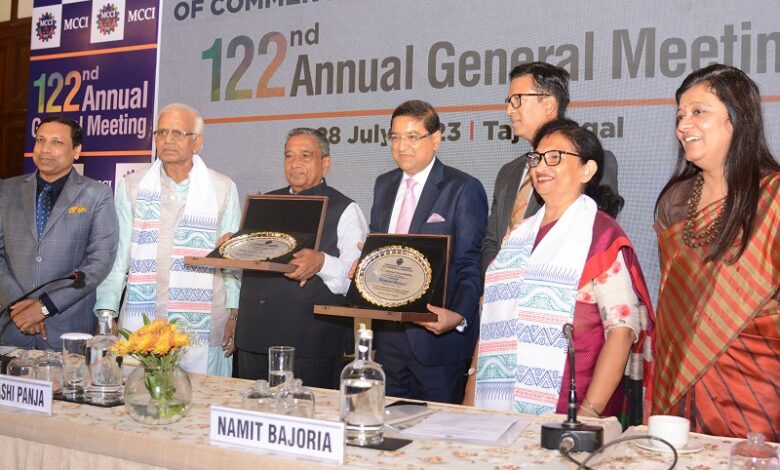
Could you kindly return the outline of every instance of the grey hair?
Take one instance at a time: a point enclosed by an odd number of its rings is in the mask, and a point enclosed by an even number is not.
[[[323,133],[318,130],[312,128],[304,127],[298,127],[300,128],[295,128],[290,131],[287,136],[287,140],[295,136],[302,135],[308,135],[313,136],[317,140],[320,152],[322,157],[330,156],[330,150],[329,143],[326,137]]]
[[[189,113],[193,115],[195,119],[195,125],[192,131],[197,135],[202,134],[204,126],[204,122],[203,118],[199,112],[194,108],[188,105],[181,103],[170,103],[161,109],[158,114],[158,122],[160,116],[164,113],[168,111],[178,110],[183,111]]]

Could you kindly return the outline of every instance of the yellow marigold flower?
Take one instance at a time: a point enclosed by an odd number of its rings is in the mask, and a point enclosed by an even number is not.
[[[175,331],[174,336],[174,345],[177,347],[184,347],[189,345],[190,344],[190,340],[189,336],[185,333],[177,331]]]
[[[138,347],[139,336],[134,333],[129,337],[128,342],[128,349],[131,353],[135,353],[139,352]]]
[[[157,355],[165,355],[171,350],[173,341],[173,334],[169,331],[163,331],[157,338],[154,349],[154,353]]]
[[[147,353],[151,352],[154,348],[155,344],[155,336],[151,334],[144,335],[139,335],[135,348],[138,353]]]
[[[125,339],[120,339],[113,345],[112,350],[120,356],[124,356],[133,352],[130,350],[128,341],[124,340]]]
[[[185,333],[179,331],[176,325],[168,322],[167,319],[157,319],[149,323],[132,332],[127,340],[122,339],[115,344],[114,349],[118,354],[125,355],[129,354],[139,356],[165,356],[176,353],[177,348],[186,346],[190,344],[189,336]]]
[[[163,319],[157,319],[144,328],[148,328],[148,333],[153,334],[157,334],[165,330],[169,325],[167,320]]]

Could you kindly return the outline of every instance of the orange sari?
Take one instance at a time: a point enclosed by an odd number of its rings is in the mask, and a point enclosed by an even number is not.
[[[768,440],[780,442],[780,174],[774,173],[763,178],[754,230],[741,257],[731,265],[721,261],[703,263],[708,248],[690,248],[684,244],[682,237],[684,207],[690,194],[688,181],[681,182],[677,191],[671,188],[659,205],[658,233],[661,275],[654,340],[654,375],[651,394],[653,414],[676,414],[690,418],[693,431],[722,436],[744,437],[748,432],[763,432]],[[698,233],[714,220],[722,204],[722,200],[700,211],[695,222],[695,229]]]

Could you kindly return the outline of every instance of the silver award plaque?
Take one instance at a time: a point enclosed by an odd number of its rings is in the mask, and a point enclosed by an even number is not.
[[[293,251],[297,244],[295,238],[287,234],[278,232],[256,232],[238,236],[231,239],[221,245],[219,251],[224,258],[243,261],[265,261],[277,258],[285,255]]]
[[[358,266],[355,275],[356,288],[365,300],[375,305],[392,308],[407,305],[422,297],[431,284],[432,271],[430,263],[422,253],[412,248],[396,245],[390,245],[375,250],[365,256]]]

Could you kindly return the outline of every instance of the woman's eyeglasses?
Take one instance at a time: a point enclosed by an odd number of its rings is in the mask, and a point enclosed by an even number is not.
[[[579,155],[574,153],[558,150],[549,150],[543,153],[540,153],[532,151],[527,153],[526,155],[528,166],[532,168],[535,167],[544,159],[546,166],[556,166],[560,164],[563,155],[569,155],[578,157],[582,157]]]

